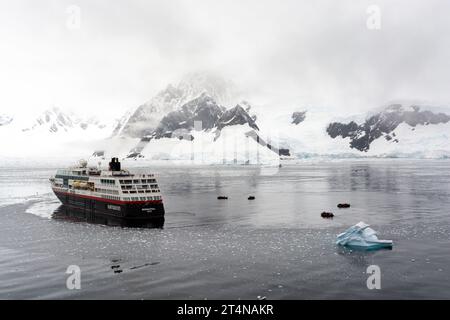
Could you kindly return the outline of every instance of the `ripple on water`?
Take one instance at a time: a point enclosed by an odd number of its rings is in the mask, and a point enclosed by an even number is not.
[[[44,194],[46,195],[42,195],[40,199],[35,202],[34,202],[26,209],[26,213],[28,213],[44,218],[50,219],[55,210],[61,205],[61,203],[54,195],[50,194]]]

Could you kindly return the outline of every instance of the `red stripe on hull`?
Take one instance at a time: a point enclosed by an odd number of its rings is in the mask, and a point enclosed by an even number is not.
[[[126,204],[137,204],[156,203],[162,203],[162,200],[156,200],[136,201],[126,201],[107,199],[103,198],[77,194],[73,193],[63,192],[52,189],[55,194],[62,194],[81,198],[90,199],[107,203],[115,204],[119,205]]]

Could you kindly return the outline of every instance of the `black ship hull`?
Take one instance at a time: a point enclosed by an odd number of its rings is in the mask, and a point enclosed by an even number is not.
[[[66,218],[86,221],[89,222],[115,226],[130,227],[162,227],[164,223],[164,206],[162,201],[142,201],[128,202],[116,201],[105,199],[69,193],[61,192],[54,190],[55,194],[61,202],[62,206],[58,208],[54,215],[55,218]]]

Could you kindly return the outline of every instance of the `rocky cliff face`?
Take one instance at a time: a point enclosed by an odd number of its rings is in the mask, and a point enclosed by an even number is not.
[[[153,139],[177,137],[186,134],[195,129],[196,130],[208,131],[213,129],[219,132],[226,126],[241,125],[247,124],[254,129],[259,130],[254,118],[238,104],[233,108],[227,110],[225,107],[218,105],[216,101],[210,96],[205,93],[185,104],[178,110],[170,112],[162,118],[154,132],[144,138],[145,140]],[[251,106],[247,103],[246,107],[249,111]]]
[[[178,133],[175,132],[182,130],[186,132],[193,130],[196,123],[198,127],[195,129],[204,130],[209,130],[215,128],[217,123],[225,108],[218,105],[213,98],[204,93],[197,98],[183,105],[179,110],[170,112],[162,118],[156,129],[151,135],[153,138],[172,137]]]
[[[239,104],[235,106],[235,107],[225,111],[218,120],[216,124],[217,129],[220,130],[227,126],[239,125],[248,124],[252,128],[256,130],[260,130],[256,124],[255,118],[251,117],[247,111]],[[250,108],[247,109],[250,110]]]
[[[326,130],[331,138],[335,138],[339,136],[343,138],[350,137],[350,147],[362,151],[368,151],[372,142],[382,137],[389,141],[400,142],[395,137],[395,130],[401,123],[405,123],[412,127],[419,125],[430,125],[442,123],[446,123],[450,121],[450,116],[443,113],[434,113],[430,111],[421,111],[419,106],[404,107],[398,104],[395,104],[388,107],[384,110],[370,117],[362,124],[358,124],[353,121],[346,123],[333,122],[329,124]]]

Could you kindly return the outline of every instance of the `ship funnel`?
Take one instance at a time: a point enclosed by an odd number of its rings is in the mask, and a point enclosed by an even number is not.
[[[112,171],[120,171],[121,169],[121,163],[120,163],[118,158],[114,157],[113,157],[109,163],[109,170]]]

